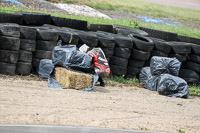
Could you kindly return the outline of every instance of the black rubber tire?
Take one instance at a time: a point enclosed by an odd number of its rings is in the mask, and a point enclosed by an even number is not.
[[[164,57],[168,57],[168,54],[165,53],[161,51],[155,50],[154,49],[151,53],[151,57],[156,56]]]
[[[38,40],[49,41],[57,41],[59,37],[59,33],[55,30],[53,29],[37,29],[36,39]]]
[[[115,35],[114,38],[115,36],[115,47],[128,48],[132,49],[133,47],[133,43],[131,38],[130,37],[126,37],[120,36]]]
[[[189,37],[189,36],[178,35],[178,41],[183,42],[192,43],[196,44],[200,44],[200,38]]]
[[[23,20],[23,19],[22,15],[18,14],[10,13],[2,13],[1,11],[0,16],[0,23],[13,23],[22,24]]]
[[[20,36],[20,29],[19,25],[15,24],[11,24],[7,23],[3,24],[4,23],[1,24],[0,22],[0,35],[3,36],[12,37],[19,38]]]
[[[36,49],[39,50],[50,51],[54,50],[53,49],[57,44],[57,42],[51,41],[39,41],[39,39],[36,43]]]
[[[34,57],[33,55],[34,58],[43,59],[51,59],[52,55],[52,51],[36,50],[38,49],[36,49],[34,53]]]
[[[134,59],[129,59],[128,66],[136,68],[142,68],[144,66],[145,62],[146,61],[142,61]]]
[[[101,48],[103,51],[106,57],[107,58],[108,58],[112,57],[114,52],[113,48]]]
[[[147,61],[148,60],[150,56],[150,52],[147,52],[135,49],[132,49],[132,52],[131,57],[134,59],[145,61]]]
[[[179,77],[184,78],[194,78],[198,80],[200,79],[200,78],[199,74],[192,70],[188,69],[180,69],[179,73]]]
[[[134,37],[132,36],[134,35],[139,35],[146,36],[149,34],[144,31],[134,28],[131,29],[116,29],[117,34],[124,36]]]
[[[17,50],[15,51],[19,50],[20,46],[20,39],[19,38],[9,37],[4,36],[0,36],[0,49],[9,50],[15,50],[13,51]]]
[[[171,48],[171,53],[178,54],[190,54],[191,52],[191,45],[189,43],[179,42],[169,42],[168,44],[170,45],[172,49]]]
[[[200,73],[200,64],[199,64],[192,62],[185,62],[182,66],[182,68],[189,69],[194,71],[198,73]]]
[[[109,61],[110,64],[119,66],[126,67],[128,64],[128,59],[123,58],[114,56],[110,58],[110,63]]]
[[[193,54],[200,55],[200,45],[194,44],[190,44],[191,46],[191,51],[192,49],[191,53]],[[200,43],[199,42],[199,44],[200,44]]]
[[[138,28],[148,33],[149,35],[147,36],[161,39],[168,41],[177,41],[177,34],[172,32],[164,31],[156,29],[145,27],[140,27]]]
[[[131,50],[128,48],[123,48],[115,47],[114,50],[114,54],[112,55],[119,57],[129,59],[131,55]]]
[[[94,34],[98,37],[98,45],[96,46],[103,48],[114,48],[115,46],[115,38],[111,36],[106,35],[98,32],[90,32]]]
[[[25,25],[29,25],[42,26],[44,24],[50,24],[51,20],[51,15],[43,13],[33,12],[19,12],[17,13],[22,14],[24,23]]]
[[[168,54],[170,53],[171,49],[171,47],[167,44],[169,43],[164,40],[150,37],[153,41],[154,45],[154,49],[165,53]]]
[[[2,74],[9,75],[13,75],[11,76],[15,75],[16,65],[17,64],[12,64],[8,63],[0,62],[0,73]]]
[[[88,30],[93,31],[103,31],[113,33],[114,32],[113,27],[113,25],[105,24],[89,24],[88,26]]]
[[[67,27],[75,29],[83,30],[87,30],[87,21],[74,19],[66,18],[51,16],[51,24],[54,25],[62,27]]]
[[[97,36],[88,32],[86,32],[80,31],[79,33],[78,31],[79,41],[80,44],[85,44],[89,46],[91,48],[92,48],[96,47],[98,43],[98,39]]]
[[[133,75],[134,77],[138,77],[138,76],[140,72],[140,68],[136,68],[128,66],[127,69],[127,74],[129,75]]]
[[[175,54],[169,54],[169,57],[174,57],[180,61],[180,62],[184,62],[187,61],[187,57],[188,59],[187,55]]]
[[[197,85],[198,86],[200,81],[198,79],[192,78],[184,78],[186,77],[182,78],[189,84],[193,85]]]
[[[21,50],[19,50],[18,53],[18,62],[31,63],[32,61],[33,56],[32,52]]]
[[[17,64],[18,56],[18,51],[14,51],[4,50],[0,50],[0,62],[11,63],[15,64],[16,62]]]
[[[77,33],[70,31],[59,31],[59,40],[62,40],[63,43],[72,44],[78,44],[79,40],[79,37]]]
[[[190,61],[200,64],[200,55],[197,55],[191,54],[189,58],[190,58]]]
[[[20,29],[20,37],[21,39],[34,40],[36,39],[36,29],[31,27],[25,26],[21,26]]]
[[[135,46],[134,48],[136,48],[136,49],[144,51],[149,52],[153,50],[154,46],[153,42],[150,38],[138,35],[133,35],[133,42]]]
[[[31,51],[29,52],[34,52],[36,47],[36,41],[34,40],[32,40],[20,39],[20,50]]]
[[[16,74],[21,75],[22,75],[26,76],[31,74],[32,66],[32,64],[31,63],[17,62],[16,67]]]
[[[127,67],[125,67],[114,65],[110,65],[110,67],[112,75],[114,75],[121,76],[126,75],[127,69]]]
[[[134,28],[122,25],[114,24],[113,23],[114,32],[117,34],[121,34],[127,36],[131,34],[138,34],[144,36],[148,36],[148,33],[144,31],[137,28]]]

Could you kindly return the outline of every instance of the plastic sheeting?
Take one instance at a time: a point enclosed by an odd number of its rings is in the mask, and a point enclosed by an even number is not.
[[[67,88],[60,85],[56,80],[53,74],[52,75],[55,66],[60,66],[64,67],[69,70],[79,72],[88,74],[92,76],[93,77],[93,81],[90,87],[81,90],[86,91],[88,91],[93,89],[98,79],[99,78],[97,72],[96,74],[94,68],[90,68],[91,59],[89,55],[80,51],[76,50],[76,46],[74,45],[68,45],[62,46],[61,43],[63,42],[59,41],[58,44],[58,46],[54,47],[52,54],[52,60],[45,59],[41,60],[39,67],[39,71],[38,74],[45,79],[49,78],[48,79],[48,86],[52,88]]]
[[[157,88],[158,76],[154,76],[151,74],[150,67],[144,67],[144,69],[143,67],[139,76],[139,81],[143,84],[144,88],[154,91],[157,91]]]
[[[76,45],[67,45],[61,46],[63,45],[58,44],[59,46],[54,47],[52,54],[52,61],[54,65],[60,65],[66,67],[75,67],[86,68],[90,68],[91,59],[89,55],[80,51],[76,50]]]
[[[150,67],[146,67],[142,68],[139,78],[140,82],[143,84],[144,88],[154,91],[158,91],[160,93],[158,94],[165,95],[171,97],[181,97],[186,98],[189,92],[188,86],[186,81],[176,76],[172,76],[174,75],[178,75],[178,73],[180,69],[181,64],[178,60],[174,58],[158,57],[154,56],[156,57],[152,57]]]
[[[181,97],[186,98],[188,96],[189,92],[188,86],[186,81],[178,77],[168,74],[163,74],[159,76],[159,81],[157,86],[157,90],[159,93],[160,94],[165,95],[171,97]]]
[[[163,57],[154,56],[151,58],[150,67],[152,76],[153,75],[158,75],[166,73],[176,76],[180,75],[179,74],[179,71],[181,66],[181,62],[179,61],[175,58],[171,58]]]
[[[40,61],[38,75],[43,78],[46,79],[48,79],[49,78],[51,73],[52,73],[54,69],[54,64],[53,66],[52,60],[47,59],[43,59]]]
[[[90,68],[91,58],[89,55],[80,51],[76,50],[76,45],[68,45],[62,46],[60,41],[58,44],[59,46],[54,47],[52,54],[52,61],[55,66],[57,65],[62,66],[68,69],[73,71],[80,72],[84,73],[89,74],[92,76],[93,76],[93,82],[90,87],[83,89],[84,91],[88,91],[93,89],[94,86],[98,79],[98,75],[95,73],[94,69]],[[62,86],[55,80],[55,78],[54,77],[50,77],[48,80],[48,86],[52,88],[67,88]]]

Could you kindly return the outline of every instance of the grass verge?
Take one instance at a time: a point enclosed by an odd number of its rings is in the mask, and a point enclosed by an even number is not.
[[[175,7],[158,4],[147,2],[140,0],[97,0],[53,0],[55,2],[56,1],[60,1],[68,3],[81,4],[87,5],[94,8],[98,9],[109,10],[115,10],[126,11],[131,12],[137,14],[150,16],[157,17],[172,18],[178,20],[182,20],[190,22],[198,22],[200,25],[200,10],[189,9],[185,8]],[[53,1],[51,0],[49,0],[49,1]]]
[[[114,86],[115,86],[119,83],[130,86],[134,86],[141,87],[143,86],[140,84],[138,79],[136,78],[128,79],[124,79],[124,76],[111,76],[104,78],[107,85]]]
[[[118,24],[133,27],[140,26],[144,26],[152,28],[154,28],[167,31],[174,32],[183,35],[200,38],[200,30],[194,29],[189,27],[181,26],[173,26],[161,24],[148,23],[144,23],[137,20],[125,19],[108,19],[93,17],[79,16],[75,15],[71,15],[59,13],[53,13],[41,11],[36,11],[39,12],[48,13],[52,15],[62,17],[76,19],[85,20],[89,22],[90,23],[107,24]],[[9,13],[17,11],[32,12],[36,10],[31,10],[24,8],[10,7],[6,7],[0,6],[0,12],[9,12]]]

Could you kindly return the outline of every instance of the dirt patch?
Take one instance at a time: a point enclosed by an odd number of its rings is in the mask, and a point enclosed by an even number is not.
[[[171,98],[159,95],[155,92],[148,91],[142,88],[132,87],[126,87],[122,86],[118,87],[111,87],[109,86],[104,88],[96,87],[93,91],[87,92],[68,89],[55,89],[47,87],[47,82],[38,80],[36,81],[32,80],[37,77],[27,80],[23,77],[4,77],[0,76],[0,123],[25,124],[52,124],[92,126],[112,128],[135,129],[143,129],[161,131],[167,131],[176,133],[178,128],[187,132],[198,133],[200,130],[200,112],[199,114],[200,106],[200,98],[196,97],[192,97],[188,99]]]

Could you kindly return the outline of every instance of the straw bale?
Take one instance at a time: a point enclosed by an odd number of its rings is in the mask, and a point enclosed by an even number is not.
[[[78,89],[78,90],[90,87],[92,84],[93,79],[91,75],[78,72],[75,72],[62,67],[56,67],[55,70],[55,77],[56,79],[59,83],[60,84],[65,87],[76,89]]]

